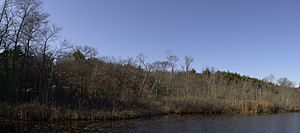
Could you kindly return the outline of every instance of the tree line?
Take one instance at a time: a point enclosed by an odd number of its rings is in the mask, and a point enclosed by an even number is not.
[[[245,76],[235,73],[220,71],[210,68],[206,68],[201,72],[197,72],[192,66],[194,59],[188,55],[183,58],[184,65],[179,66],[179,57],[171,55],[160,61],[148,62],[145,55],[140,54],[136,57],[124,59],[117,59],[113,57],[99,57],[96,49],[88,46],[73,46],[68,40],[61,40],[59,35],[61,28],[53,24],[49,20],[49,14],[45,13],[42,8],[42,2],[38,0],[5,0],[1,2],[0,23],[0,101],[4,103],[16,104],[29,103],[34,102],[46,106],[53,105],[79,109],[87,108],[100,109],[118,109],[147,108],[147,103],[151,103],[157,101],[161,101],[167,97],[183,98],[188,97],[215,98],[213,99],[224,100],[243,101],[247,100],[258,101],[265,101],[281,107],[295,109],[299,107],[299,91],[295,88],[293,83],[286,78],[280,78],[277,83],[273,83],[274,77],[270,76],[262,80]]]

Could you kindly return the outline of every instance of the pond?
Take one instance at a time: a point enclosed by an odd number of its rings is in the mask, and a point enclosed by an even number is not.
[[[0,125],[0,132],[69,132],[143,132],[164,133],[168,132],[203,133],[212,133],[216,132],[225,133],[252,133],[256,132],[269,133],[300,133],[300,113],[282,113],[284,114],[260,115],[249,115],[245,116],[239,115],[218,115],[214,116],[192,115],[170,115],[148,118],[138,119],[132,120],[110,121],[76,121],[71,121],[56,123],[32,123],[8,122],[2,121]]]

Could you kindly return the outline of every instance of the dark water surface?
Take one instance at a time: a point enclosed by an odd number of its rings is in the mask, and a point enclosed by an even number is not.
[[[131,120],[113,121],[91,121],[93,122],[81,121],[72,122],[70,121],[57,123],[53,124],[49,123],[29,123],[15,122],[13,123],[9,122],[1,121],[0,126],[0,132],[69,132],[149,132],[158,133],[177,132],[214,133],[257,133],[300,133],[300,113],[286,113],[282,114],[262,115],[243,116],[239,115],[222,115],[214,116],[192,115],[186,115],[180,116],[176,115],[172,115],[156,117],[144,119]]]

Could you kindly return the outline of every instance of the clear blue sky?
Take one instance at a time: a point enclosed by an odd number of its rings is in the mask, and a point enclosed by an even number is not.
[[[90,45],[97,48],[101,56],[109,55],[119,57],[134,57],[140,53],[144,53],[149,57],[149,61],[156,60],[161,60],[170,54],[178,55],[182,59],[184,55],[189,55],[195,58],[193,66],[199,71],[208,66],[212,66],[220,70],[228,70],[255,77],[261,78],[269,74],[273,74],[277,77],[287,77],[298,84],[300,80],[300,0],[44,0],[44,9],[51,15],[50,18],[52,22],[63,27],[62,36],[77,44],[86,45]]]

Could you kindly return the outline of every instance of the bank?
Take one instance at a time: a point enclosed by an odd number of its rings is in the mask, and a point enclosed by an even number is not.
[[[251,114],[268,114],[282,112],[295,112],[299,111],[298,109],[288,106],[271,103],[266,101],[248,100],[229,100],[217,98],[185,97],[165,97],[158,101],[154,101],[145,103],[141,103],[145,106],[139,108],[125,109],[81,109],[62,107],[64,106],[49,105],[47,106],[35,103],[28,103],[24,104],[12,105],[5,103],[1,103],[0,114],[0,118],[8,120],[36,121],[48,121],[71,120],[111,120],[132,119],[144,117],[149,117],[161,115],[176,114],[202,114],[206,115],[221,114],[242,114],[246,115]]]

